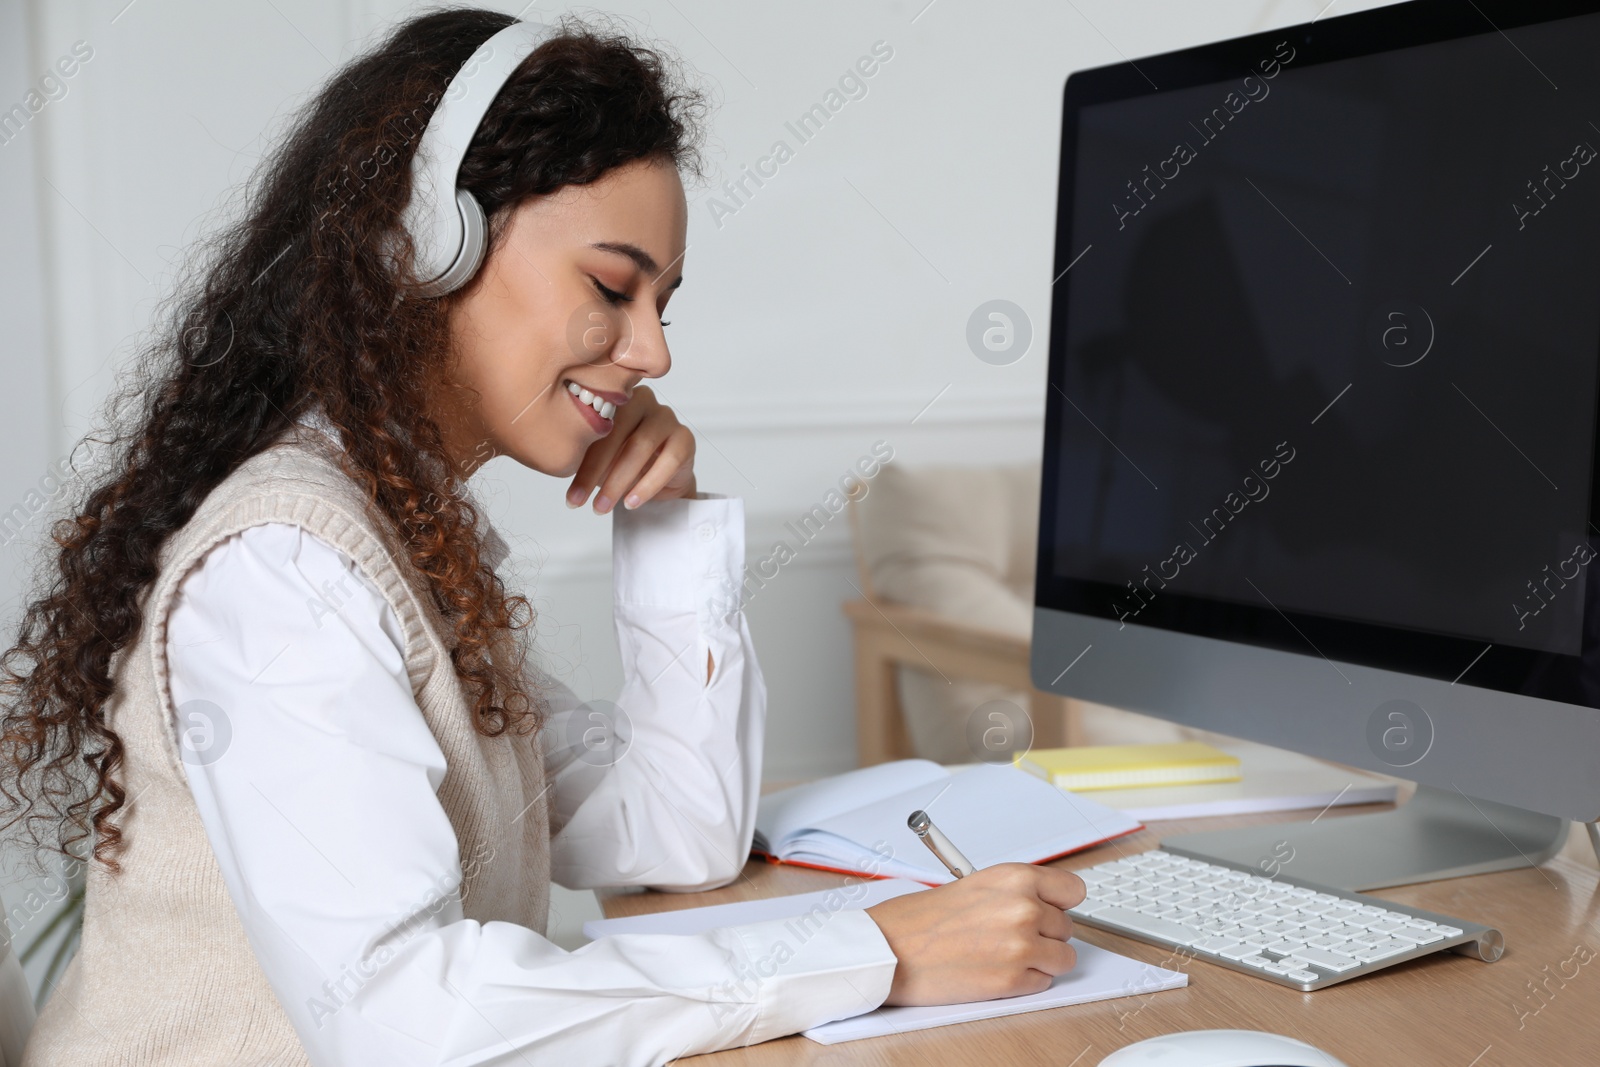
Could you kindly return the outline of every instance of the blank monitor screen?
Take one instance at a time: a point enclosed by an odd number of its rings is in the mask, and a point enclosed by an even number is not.
[[[1600,662],[1600,604],[1589,603],[1600,532],[1593,519],[1600,292],[1600,15],[1541,24],[1344,57],[1356,47],[1288,37],[1230,71],[1161,69],[1163,85],[1132,69],[1069,81],[1051,357],[1052,418],[1048,439],[1039,603],[1122,621],[1238,640],[1600,707],[1592,666]]]

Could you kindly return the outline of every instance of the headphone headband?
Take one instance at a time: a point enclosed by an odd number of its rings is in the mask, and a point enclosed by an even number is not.
[[[554,33],[550,26],[518,21],[492,35],[472,54],[453,78],[428,123],[412,161],[412,193],[400,220],[415,247],[415,274],[423,296],[441,296],[465,285],[481,265],[487,242],[487,223],[483,210],[471,194],[456,188],[457,174],[472,139],[494,99],[521,61]]]

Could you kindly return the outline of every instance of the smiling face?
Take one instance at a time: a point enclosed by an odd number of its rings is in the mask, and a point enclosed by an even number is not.
[[[686,198],[677,171],[669,160],[647,159],[616,167],[591,184],[566,187],[513,208],[504,235],[470,284],[454,297],[449,322],[456,360],[450,375],[454,387],[440,392],[434,414],[463,479],[494,454],[507,454],[523,465],[557,477],[572,476],[590,446],[611,431],[613,406],[625,403],[640,380],[661,377],[671,366],[660,316],[682,276],[687,220]]]

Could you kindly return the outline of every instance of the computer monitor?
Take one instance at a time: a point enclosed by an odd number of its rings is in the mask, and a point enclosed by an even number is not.
[[[1572,820],[1600,819],[1600,522],[1596,431],[1600,340],[1600,2],[1416,1],[1072,74],[1065,83],[1032,665],[1036,687],[1415,780],[1417,795],[1395,811],[1166,839],[1167,849],[1254,865],[1292,853],[1287,873],[1356,890],[1537,863],[1560,849]]]

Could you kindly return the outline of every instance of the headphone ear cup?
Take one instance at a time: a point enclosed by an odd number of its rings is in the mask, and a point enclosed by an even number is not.
[[[460,249],[453,263],[439,277],[421,287],[421,295],[428,297],[442,296],[464,286],[475,274],[481,265],[485,254],[488,237],[487,221],[483,209],[470,192],[458,189],[455,196],[461,227],[462,239]]]

